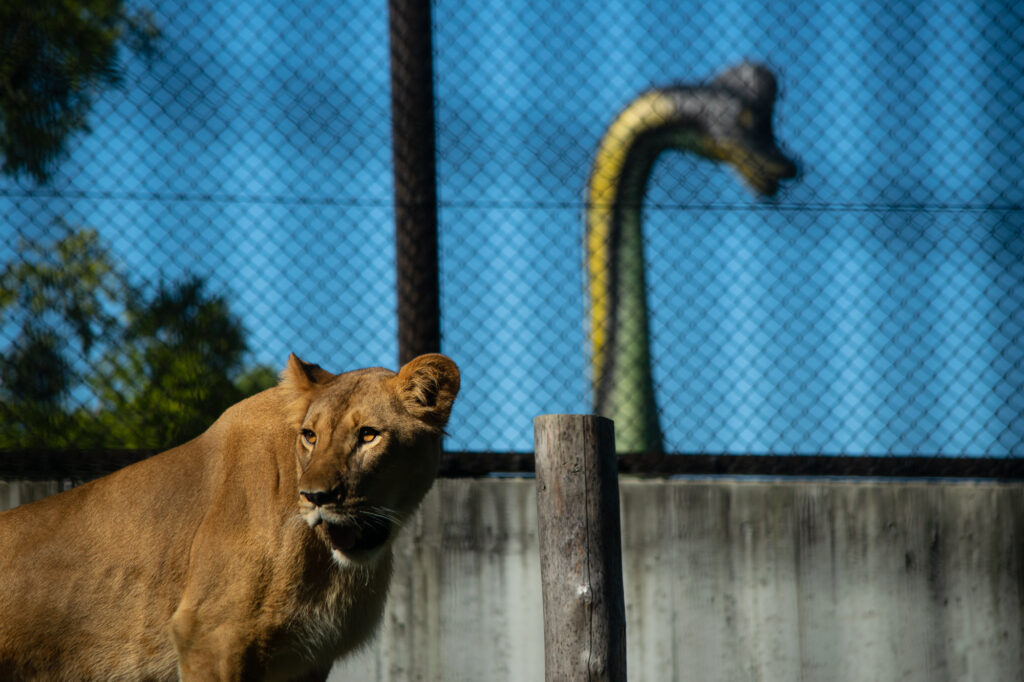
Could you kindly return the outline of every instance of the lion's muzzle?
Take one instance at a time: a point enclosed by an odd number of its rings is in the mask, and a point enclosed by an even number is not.
[[[394,523],[392,516],[357,507],[347,509],[342,506],[345,496],[343,489],[328,493],[317,491],[301,491],[302,505],[301,516],[311,528],[324,527],[320,532],[333,549],[348,557],[354,557],[365,552],[372,552],[387,543],[394,529]]]

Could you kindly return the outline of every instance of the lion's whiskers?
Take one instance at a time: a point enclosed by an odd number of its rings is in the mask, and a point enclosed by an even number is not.
[[[385,520],[395,525],[401,525],[404,519],[397,511],[386,507],[378,506],[365,507],[361,512],[364,516],[368,516]]]

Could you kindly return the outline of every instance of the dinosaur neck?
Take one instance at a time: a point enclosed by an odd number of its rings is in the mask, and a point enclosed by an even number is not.
[[[595,413],[614,419],[618,452],[662,452],[663,444],[652,379],[642,229],[642,200],[655,158],[667,147],[695,148],[700,136],[695,126],[682,119],[678,100],[653,91],[635,100],[612,124],[601,141],[588,186],[587,219],[587,243],[592,351],[593,399]]]

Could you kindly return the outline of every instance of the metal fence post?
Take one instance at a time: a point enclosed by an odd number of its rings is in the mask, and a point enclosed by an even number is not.
[[[430,0],[388,0],[391,73],[392,136],[394,176],[398,335],[399,364],[404,364],[419,354],[440,351],[440,328],[435,148],[431,22]]]
[[[571,680],[621,682],[626,679],[626,647],[618,488],[613,421],[593,415],[542,415],[534,418],[538,516],[544,625],[545,677],[548,682]]]

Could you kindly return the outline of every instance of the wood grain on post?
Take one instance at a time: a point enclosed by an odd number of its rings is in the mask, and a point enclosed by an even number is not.
[[[534,419],[538,516],[544,624],[545,677],[548,682],[581,680],[626,681],[626,647],[618,489],[613,421],[592,415],[541,415]]]

